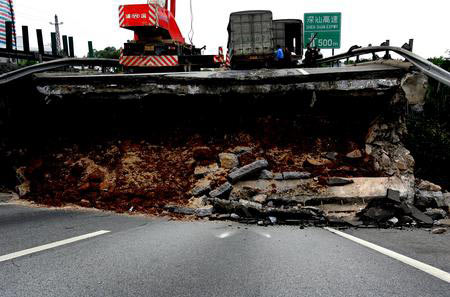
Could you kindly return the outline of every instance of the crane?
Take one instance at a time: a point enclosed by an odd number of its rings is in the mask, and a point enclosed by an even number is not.
[[[176,11],[176,0],[148,0],[146,4],[119,5],[119,21],[120,27],[134,32],[133,40],[126,42],[121,52],[120,63],[128,72],[149,72],[172,71],[183,71],[198,70],[202,68],[217,68],[222,66],[224,62],[223,50],[220,47],[218,55],[202,55],[202,48],[198,48],[191,44],[187,43],[181,32],[175,19]]]

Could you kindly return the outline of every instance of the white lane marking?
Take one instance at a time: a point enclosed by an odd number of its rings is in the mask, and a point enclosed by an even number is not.
[[[303,69],[297,69],[298,71],[304,75],[309,75],[309,73]]]
[[[327,227],[325,229],[335,234],[355,242],[366,247],[374,250],[380,253],[404,263],[447,282],[450,283],[450,273],[444,271],[429,265],[413,259],[395,252],[371,243],[340,231]]]
[[[217,237],[221,239],[223,239],[230,236],[231,235],[233,234],[230,232],[225,232],[221,234],[216,236]]]
[[[102,235],[110,232],[111,231],[102,230],[95,232],[75,237],[55,242],[28,249],[13,253],[1,256],[0,257],[0,262],[2,262],[14,259],[20,257],[35,253],[46,250],[69,244],[74,242],[83,240]]]

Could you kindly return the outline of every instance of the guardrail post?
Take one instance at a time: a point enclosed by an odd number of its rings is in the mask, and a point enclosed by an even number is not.
[[[7,21],[5,22],[6,44],[6,48],[8,52],[11,52],[13,49],[13,24],[11,21]]]
[[[56,33],[54,32],[52,32],[51,35],[51,40],[52,54],[53,56],[57,56],[58,54]]]
[[[42,30],[41,29],[37,29],[36,31],[38,44],[38,49],[40,57],[39,56],[39,61],[42,62],[43,56],[45,53],[44,45],[43,40]]]
[[[391,57],[389,51],[386,51],[385,56],[382,58],[387,59],[391,59]],[[386,40],[385,45],[386,46],[390,46],[390,40]]]
[[[93,44],[92,41],[88,41],[88,50],[89,48],[88,56],[89,58],[93,58],[94,56]]]
[[[409,39],[409,44],[411,52],[413,52],[414,39]]]
[[[65,57],[69,56],[68,49],[68,43],[67,36],[65,35],[62,36],[63,44],[63,52]]]
[[[71,38],[70,36],[68,40],[69,42],[69,56],[71,57],[75,57],[74,48],[74,41],[72,35]]]
[[[23,49],[25,53],[29,53],[30,52],[29,41],[29,37],[28,26],[22,26],[23,45]]]

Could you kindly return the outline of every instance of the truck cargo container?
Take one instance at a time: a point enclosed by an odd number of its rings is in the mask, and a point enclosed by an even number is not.
[[[301,60],[303,52],[302,21],[297,19],[273,20],[272,11],[262,10],[236,12],[231,14],[228,29],[228,50],[231,61],[231,67],[234,69],[239,69],[284,67],[288,67],[295,64],[296,59]],[[292,57],[293,62],[287,61],[279,62],[275,62],[274,55],[278,44],[284,49],[288,49],[290,53],[295,53]]]

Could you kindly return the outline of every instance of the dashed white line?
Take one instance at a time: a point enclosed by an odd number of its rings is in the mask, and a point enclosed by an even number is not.
[[[327,227],[325,229],[335,234],[350,240],[392,258],[411,266],[422,271],[449,283],[450,283],[450,273],[439,269],[424,263],[400,254],[369,242],[358,238],[340,231]]]
[[[96,232],[95,232],[75,237],[55,242],[28,249],[13,253],[0,256],[0,262],[2,262],[14,259],[20,257],[35,253],[65,245],[79,241],[102,235],[110,232],[111,231],[101,230]]]
[[[309,73],[303,69],[297,69],[301,74],[305,75],[309,75]]]

